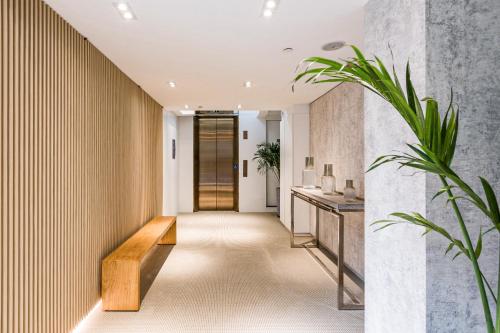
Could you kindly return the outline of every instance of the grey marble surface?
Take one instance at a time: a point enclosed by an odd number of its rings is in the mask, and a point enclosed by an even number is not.
[[[321,188],[310,189],[306,189],[301,186],[291,187],[292,192],[295,192],[318,202],[339,212],[350,211],[364,211],[364,201],[360,199],[346,200],[341,193],[324,194],[321,190]]]
[[[317,185],[320,185],[324,164],[333,164],[333,173],[336,178],[336,191],[343,191],[347,179],[354,179],[354,185],[358,197],[364,198],[364,175],[365,167],[364,163],[363,102],[364,93],[361,86],[350,83],[343,83],[311,103],[310,112],[310,153],[315,159],[315,167],[317,178]]]
[[[448,103],[451,87],[455,93],[455,101],[460,107],[460,124],[456,153],[453,166],[459,175],[481,194],[481,187],[478,175],[487,178],[499,196],[500,192],[500,0],[460,0],[454,1],[434,0],[426,2],[426,94],[438,98],[443,112]],[[448,243],[438,236],[431,233],[427,238],[427,332],[485,332],[483,312],[479,295],[470,265],[466,258],[458,258],[454,261],[443,253]],[[437,178],[429,175],[426,182],[427,218],[445,227],[455,235],[460,236],[459,226],[450,208],[446,209],[445,198],[431,201],[432,196],[442,186]],[[498,269],[498,234],[491,233],[485,238],[480,263],[482,269],[495,288]],[[479,230],[479,225],[489,225],[482,213],[464,201],[460,205],[475,243]]]
[[[365,225],[366,231],[365,254],[365,304],[365,332],[370,333],[421,333],[426,331],[426,240],[419,235],[423,232],[411,226],[395,226],[376,233],[370,225],[374,220],[386,218],[388,214],[397,211],[415,211],[425,213],[426,204],[425,187],[425,177],[422,173],[412,176],[413,172],[409,170],[397,170],[396,165],[386,165],[366,174],[365,181]],[[406,62],[410,59],[415,86],[418,91],[425,91],[425,0],[370,0],[365,8],[365,41],[364,50],[367,56],[377,55],[389,66],[393,63],[388,44],[392,49],[395,57],[394,64],[402,80]],[[396,150],[406,150],[405,142],[415,142],[415,137],[393,108],[388,103],[372,93],[366,91],[364,108],[365,124],[365,164],[369,166],[378,156],[392,153]]]
[[[333,173],[336,178],[336,191],[343,191],[347,179],[353,179],[357,197],[364,198],[365,176],[364,152],[363,111],[363,90],[360,86],[349,83],[345,83],[338,86],[319,98],[311,104],[310,113],[310,153],[315,159],[315,167],[317,178],[317,185],[320,185],[321,176],[323,172],[323,165],[327,163],[333,164]],[[346,213],[345,218],[346,223],[345,232],[346,237],[345,256],[346,261],[359,275],[364,276],[364,213]],[[320,211],[320,243],[335,253],[338,246],[337,237],[337,217],[326,212]],[[315,209],[311,208],[310,213],[311,230],[315,230]]]
[[[409,1],[371,0],[366,7],[365,24],[365,52],[375,54],[390,63],[386,44],[391,44],[395,57],[396,67],[399,71],[409,58],[412,68],[413,79],[420,97],[432,96],[438,99],[443,110],[448,105],[451,86],[455,92],[455,102],[460,105],[461,113],[460,131],[453,168],[476,189],[480,188],[478,176],[486,176],[498,194],[500,187],[500,74],[498,64],[500,60],[500,0],[427,0]],[[411,228],[398,227],[386,232],[374,234],[368,231],[366,239],[366,332],[485,332],[484,320],[476,285],[469,264],[465,258],[458,258],[454,261],[443,255],[448,243],[432,233],[422,238]],[[401,176],[394,170],[384,168],[366,177],[366,223],[391,211],[418,211],[434,222],[447,228],[456,236],[460,238],[460,231],[443,198],[432,201],[432,197],[440,187],[438,179],[431,175]],[[370,162],[375,156],[400,148],[402,143],[417,141],[393,115],[386,114],[390,109],[383,101],[368,93],[365,99],[366,163]],[[495,284],[498,262],[498,237],[491,233],[485,241],[480,263],[485,275]],[[488,223],[477,210],[465,203],[460,204],[472,233],[472,239],[477,240],[478,225]]]

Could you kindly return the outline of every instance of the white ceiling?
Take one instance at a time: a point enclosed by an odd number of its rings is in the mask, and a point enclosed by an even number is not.
[[[321,45],[339,39],[359,46],[362,41],[363,22],[362,7],[367,0],[281,0],[275,15],[269,19],[261,16],[264,0],[127,0],[137,17],[135,21],[125,22],[113,6],[113,0],[44,0],[129,76],[168,110],[183,109],[185,104],[196,110],[200,104],[205,109],[235,109],[238,104],[242,104],[244,109],[280,109],[289,105],[310,102],[331,88],[325,85],[309,86],[298,85],[294,94],[291,90],[291,79],[300,60],[308,56],[347,57],[351,54],[348,48],[332,52],[321,51]],[[244,88],[243,83],[250,79],[254,84],[253,88]],[[281,52],[285,47],[294,47],[293,53]],[[170,79],[176,82],[176,88],[170,88],[167,83]]]

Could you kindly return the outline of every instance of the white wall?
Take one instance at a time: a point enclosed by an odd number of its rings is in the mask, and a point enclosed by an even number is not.
[[[239,117],[239,163],[240,167],[239,178],[239,208],[240,212],[259,212],[274,211],[274,208],[268,208],[266,204],[266,176],[262,175],[257,172],[257,165],[256,161],[251,161],[256,150],[257,144],[262,143],[266,141],[266,118],[259,118],[259,111],[241,111]],[[243,160],[248,160],[248,177],[243,178]],[[248,131],[248,140],[243,140],[243,131]]]
[[[267,191],[266,204],[268,206],[276,206],[277,204],[276,192],[276,188],[280,186],[278,180],[273,172],[267,172],[266,183],[266,193]],[[280,124],[281,116],[279,120],[271,120],[268,118],[266,118],[266,139],[268,143],[273,143],[277,142],[280,138]]]
[[[164,216],[175,216],[178,212],[178,186],[177,177],[178,155],[175,160],[172,157],[172,140],[176,140],[176,145],[178,145],[177,130],[177,116],[171,112],[163,112],[163,200],[162,211]]]
[[[193,117],[187,116],[183,116],[177,118],[178,132],[178,170],[178,212],[193,212]]]
[[[302,181],[302,171],[305,165],[305,157],[309,155],[309,104],[291,106],[282,112],[282,116],[280,132],[281,154],[281,178],[280,182],[281,192],[280,196],[281,200],[280,219],[285,226],[290,230],[291,216],[291,207],[290,190],[291,186],[301,185]],[[300,233],[310,233],[308,204],[300,200],[295,200],[295,221],[295,232]]]
[[[275,207],[267,207],[266,202],[266,176],[258,173],[256,162],[252,161],[253,155],[256,149],[257,144],[266,141],[266,119],[258,117],[259,111],[241,111],[239,118],[239,161],[240,165],[239,186],[239,208],[240,212],[271,212],[275,211]],[[179,116],[176,121],[177,125],[177,162],[176,166],[178,175],[177,180],[177,190],[170,193],[178,193],[177,198],[170,198],[165,195],[165,201],[177,202],[177,211],[182,213],[189,212],[193,212],[193,128],[193,117],[185,116]],[[248,177],[243,178],[242,168],[244,159],[248,160]],[[165,180],[164,189],[165,193],[173,189]],[[243,140],[243,131],[248,130],[248,140]],[[165,146],[171,149],[171,142],[170,137],[164,139],[168,141]],[[165,153],[171,157],[170,149]],[[171,119],[165,126],[173,122]],[[163,158],[168,161],[166,157]]]

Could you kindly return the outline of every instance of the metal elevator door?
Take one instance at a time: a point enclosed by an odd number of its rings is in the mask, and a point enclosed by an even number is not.
[[[195,183],[195,210],[237,210],[237,182],[238,178],[237,169],[237,143],[237,118],[233,117],[225,117],[221,118],[209,117],[196,117],[195,121],[197,148],[195,151],[195,163],[197,167],[195,171],[197,180]]]

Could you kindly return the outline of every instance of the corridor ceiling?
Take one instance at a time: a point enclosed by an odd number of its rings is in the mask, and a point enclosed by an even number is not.
[[[240,103],[243,109],[265,110],[280,109],[293,104],[309,103],[332,87],[327,85],[297,86],[294,94],[291,90],[291,79],[300,60],[308,56],[320,56],[345,58],[351,55],[350,49],[346,47],[336,51],[323,52],[322,47],[326,43],[338,40],[361,46],[363,30],[363,6],[366,0],[281,0],[273,16],[269,18],[261,16],[265,0],[127,0],[137,19],[130,21],[123,20],[114,5],[119,0],[45,0],[48,4],[118,66],[125,73],[168,110],[193,109],[236,109]],[[252,81],[251,89],[244,86],[246,81]],[[282,52],[286,48],[293,48],[293,52]],[[169,81],[175,82],[175,88],[169,86]]]

